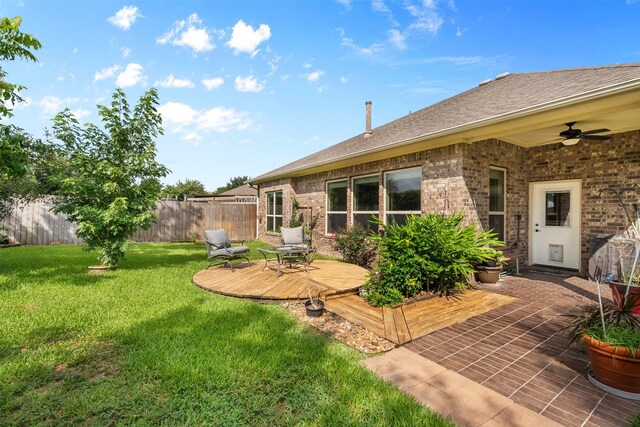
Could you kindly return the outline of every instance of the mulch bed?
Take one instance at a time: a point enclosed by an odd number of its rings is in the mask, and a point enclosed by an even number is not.
[[[368,354],[386,352],[396,347],[396,344],[389,341],[378,336],[372,332],[345,319],[338,315],[327,311],[320,317],[315,318],[306,316],[304,304],[301,302],[286,302],[281,304],[299,319],[309,324],[315,328],[325,333],[330,334],[350,347]]]

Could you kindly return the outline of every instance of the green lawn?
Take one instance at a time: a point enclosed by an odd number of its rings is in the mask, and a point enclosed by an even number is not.
[[[0,425],[120,424],[161,425],[450,425],[438,415],[430,412],[359,365],[361,354],[297,321],[282,307],[232,299],[202,291],[191,284],[192,275],[206,266],[204,244],[141,244],[131,248],[118,270],[98,277],[86,274],[87,266],[95,263],[95,254],[82,252],[79,246],[27,247],[0,249]]]

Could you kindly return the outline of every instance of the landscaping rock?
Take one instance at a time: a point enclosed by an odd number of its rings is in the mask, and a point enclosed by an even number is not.
[[[305,313],[305,308],[303,303],[299,302],[286,302],[281,304],[299,319],[309,324],[319,330],[325,333],[330,334],[350,347],[368,354],[386,352],[396,347],[395,344],[378,336],[372,332],[343,318],[340,316],[327,311],[320,317],[307,317]]]

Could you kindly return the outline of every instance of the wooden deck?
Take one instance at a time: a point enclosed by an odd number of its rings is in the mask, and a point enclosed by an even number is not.
[[[383,337],[395,343],[402,344],[440,329],[465,320],[516,300],[515,298],[482,290],[471,290],[464,293],[458,298],[443,298],[437,297],[394,308],[385,307],[379,308],[370,306],[365,300],[358,296],[352,295],[326,301],[325,305],[326,309]]]
[[[228,268],[222,267],[203,270],[194,275],[192,281],[198,287],[223,295],[260,300],[307,300],[307,275],[301,266],[289,268],[281,268],[283,273],[279,278],[273,269],[267,269],[263,271],[264,261],[256,260],[251,265],[239,263],[233,272]],[[314,295],[319,293],[323,299],[329,299],[338,295],[354,293],[367,279],[367,270],[354,265],[340,262],[323,260],[314,260],[309,269],[309,276],[314,290]]]

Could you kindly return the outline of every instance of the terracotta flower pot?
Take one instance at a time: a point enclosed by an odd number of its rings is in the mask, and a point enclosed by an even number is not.
[[[618,307],[622,307],[622,301],[626,293],[627,285],[622,283],[614,282],[608,282],[609,286],[612,292],[612,296],[614,304]],[[629,289],[629,296],[637,296],[637,300],[633,306],[632,313],[636,315],[640,315],[640,286],[634,286],[632,285]]]
[[[502,270],[502,266],[491,267],[485,266],[481,266],[483,267],[478,267],[478,276],[479,280],[483,283],[497,283],[500,277],[500,273]]]
[[[640,352],[634,357],[632,353],[625,347],[617,346],[602,342],[587,335],[583,335],[583,343],[585,344],[595,377],[600,382],[610,387],[627,392],[636,394],[640,393],[640,357]]]

